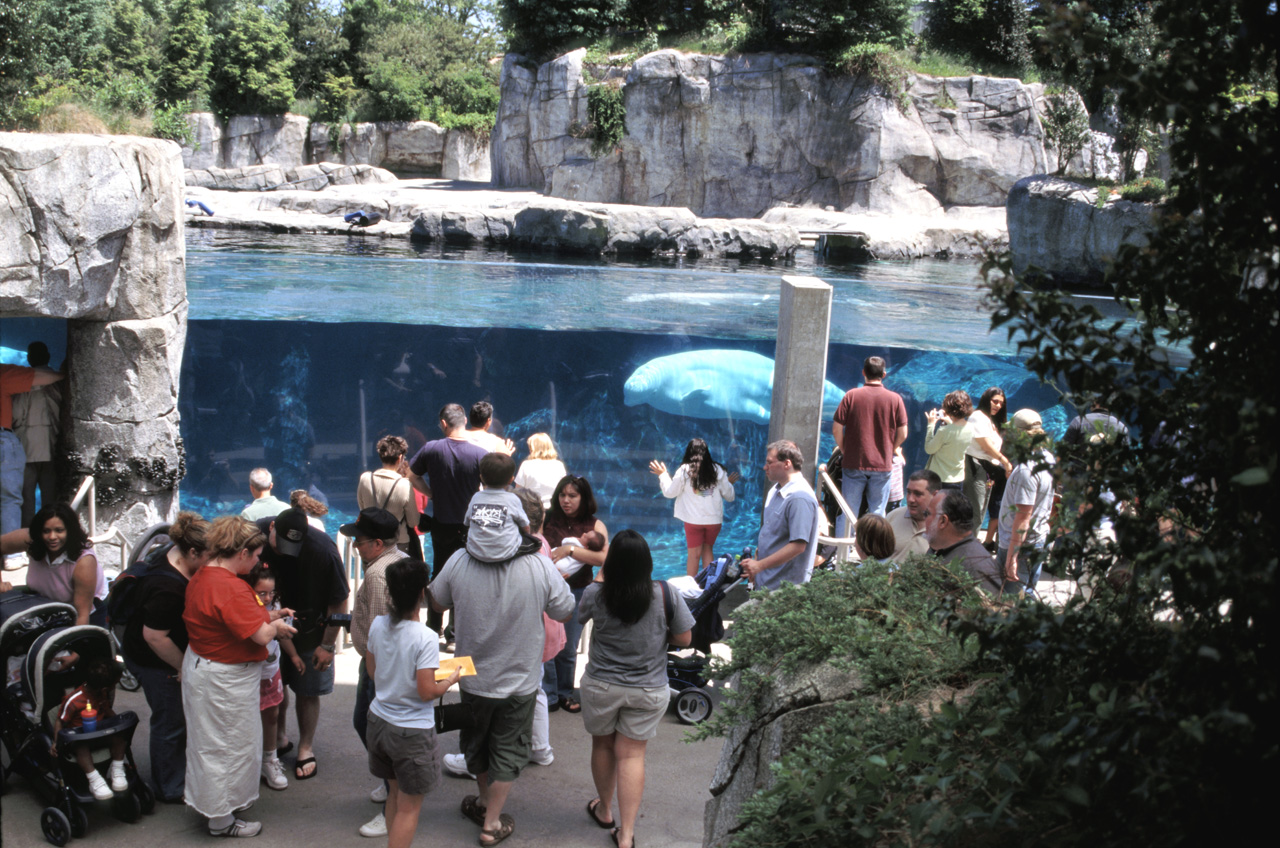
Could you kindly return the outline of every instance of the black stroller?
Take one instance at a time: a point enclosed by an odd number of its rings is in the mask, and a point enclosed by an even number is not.
[[[89,743],[96,763],[101,771],[108,762],[110,738],[122,736],[126,744],[126,775],[130,789],[116,793],[110,802],[114,816],[124,822],[136,822],[142,813],[153,813],[156,797],[139,777],[129,748],[139,719],[131,710],[98,722],[97,730],[64,729],[59,733],[58,756],[51,755],[53,720],[66,692],[83,682],[81,669],[93,658],[114,656],[114,645],[109,633],[101,627],[77,624],[75,607],[19,589],[0,595],[0,652],[9,670],[0,702],[1,738],[9,763],[0,779],[15,771],[30,782],[47,804],[40,817],[42,833],[50,843],[62,847],[73,837],[85,837],[89,826],[88,809],[97,803],[71,749],[77,743]],[[68,668],[50,671],[52,660],[63,651],[78,654],[80,659]]]
[[[703,590],[701,595],[685,600],[694,619],[691,646],[700,653],[685,657],[668,652],[667,671],[669,688],[675,703],[676,714],[680,721],[690,725],[700,723],[711,715],[713,706],[705,673],[712,642],[720,641],[725,631],[718,608],[728,589],[741,578],[741,569],[735,557],[724,553],[697,575],[696,580]]]

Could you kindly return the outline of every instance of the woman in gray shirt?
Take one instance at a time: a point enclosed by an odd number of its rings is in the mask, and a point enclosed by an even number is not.
[[[667,645],[689,646],[694,619],[682,599],[651,579],[653,562],[646,540],[630,528],[615,536],[596,581],[586,588],[579,607],[579,622],[596,621],[581,687],[585,730],[592,735],[591,769],[598,796],[587,804],[587,813],[598,826],[611,829],[614,842],[621,848],[631,848],[634,842],[634,826],[644,787],[646,742],[655,736],[669,702],[666,668]],[[615,789],[620,820],[616,822],[612,812]]]

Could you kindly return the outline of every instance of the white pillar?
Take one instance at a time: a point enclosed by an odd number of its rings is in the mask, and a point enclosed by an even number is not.
[[[818,451],[833,292],[832,286],[814,277],[784,276],[782,281],[769,432],[769,442],[785,439],[795,442],[804,457],[806,479],[812,480],[819,460]]]

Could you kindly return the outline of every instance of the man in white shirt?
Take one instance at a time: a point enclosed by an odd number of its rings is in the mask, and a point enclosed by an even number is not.
[[[485,401],[477,401],[470,409],[468,416],[468,426],[464,434],[468,440],[490,452],[495,452],[514,455],[515,447],[513,440],[502,438],[489,432],[493,422],[493,408],[491,404]]]
[[[1055,484],[1053,474],[1054,458],[1047,450],[1039,449],[1031,458],[1015,467],[1009,477],[1001,504],[997,561],[1004,574],[1006,592],[1033,594],[1043,566],[1038,562],[1029,568],[1026,563],[1019,563],[1019,557],[1031,549],[1042,550],[1048,541],[1050,515],[1052,511]],[[1022,409],[1014,415],[1012,422],[1018,429],[1035,436],[1043,436],[1044,432],[1040,415],[1032,409]]]

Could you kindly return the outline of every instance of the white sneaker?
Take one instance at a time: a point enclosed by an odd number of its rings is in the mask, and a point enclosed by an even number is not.
[[[262,761],[261,772],[262,779],[272,790],[285,790],[289,784],[285,772],[284,767],[278,757],[273,756]]]
[[[112,790],[99,772],[95,770],[87,773],[88,785],[95,799],[100,800],[110,800],[114,794]]]
[[[110,766],[109,772],[111,789],[115,792],[123,792],[128,790],[129,786],[125,771],[125,764],[123,760],[118,761],[113,760]]]
[[[359,836],[372,838],[381,837],[386,837],[388,833],[386,822],[383,814],[379,813],[375,817],[358,829]]]
[[[388,789],[385,783],[384,784],[380,784],[371,791],[369,797],[371,802],[380,804],[386,802],[388,797]]]
[[[552,749],[548,748],[542,751],[532,751],[530,759],[530,763],[541,766],[550,766],[554,761],[554,754]]]
[[[473,780],[477,778],[467,768],[464,754],[446,754],[443,758],[443,762],[444,770],[450,774],[455,776],[468,778]]]
[[[209,830],[210,835],[237,838],[242,838],[255,837],[260,833],[262,826],[260,822],[247,822],[239,819],[235,819],[232,824],[225,828],[220,830]]]

